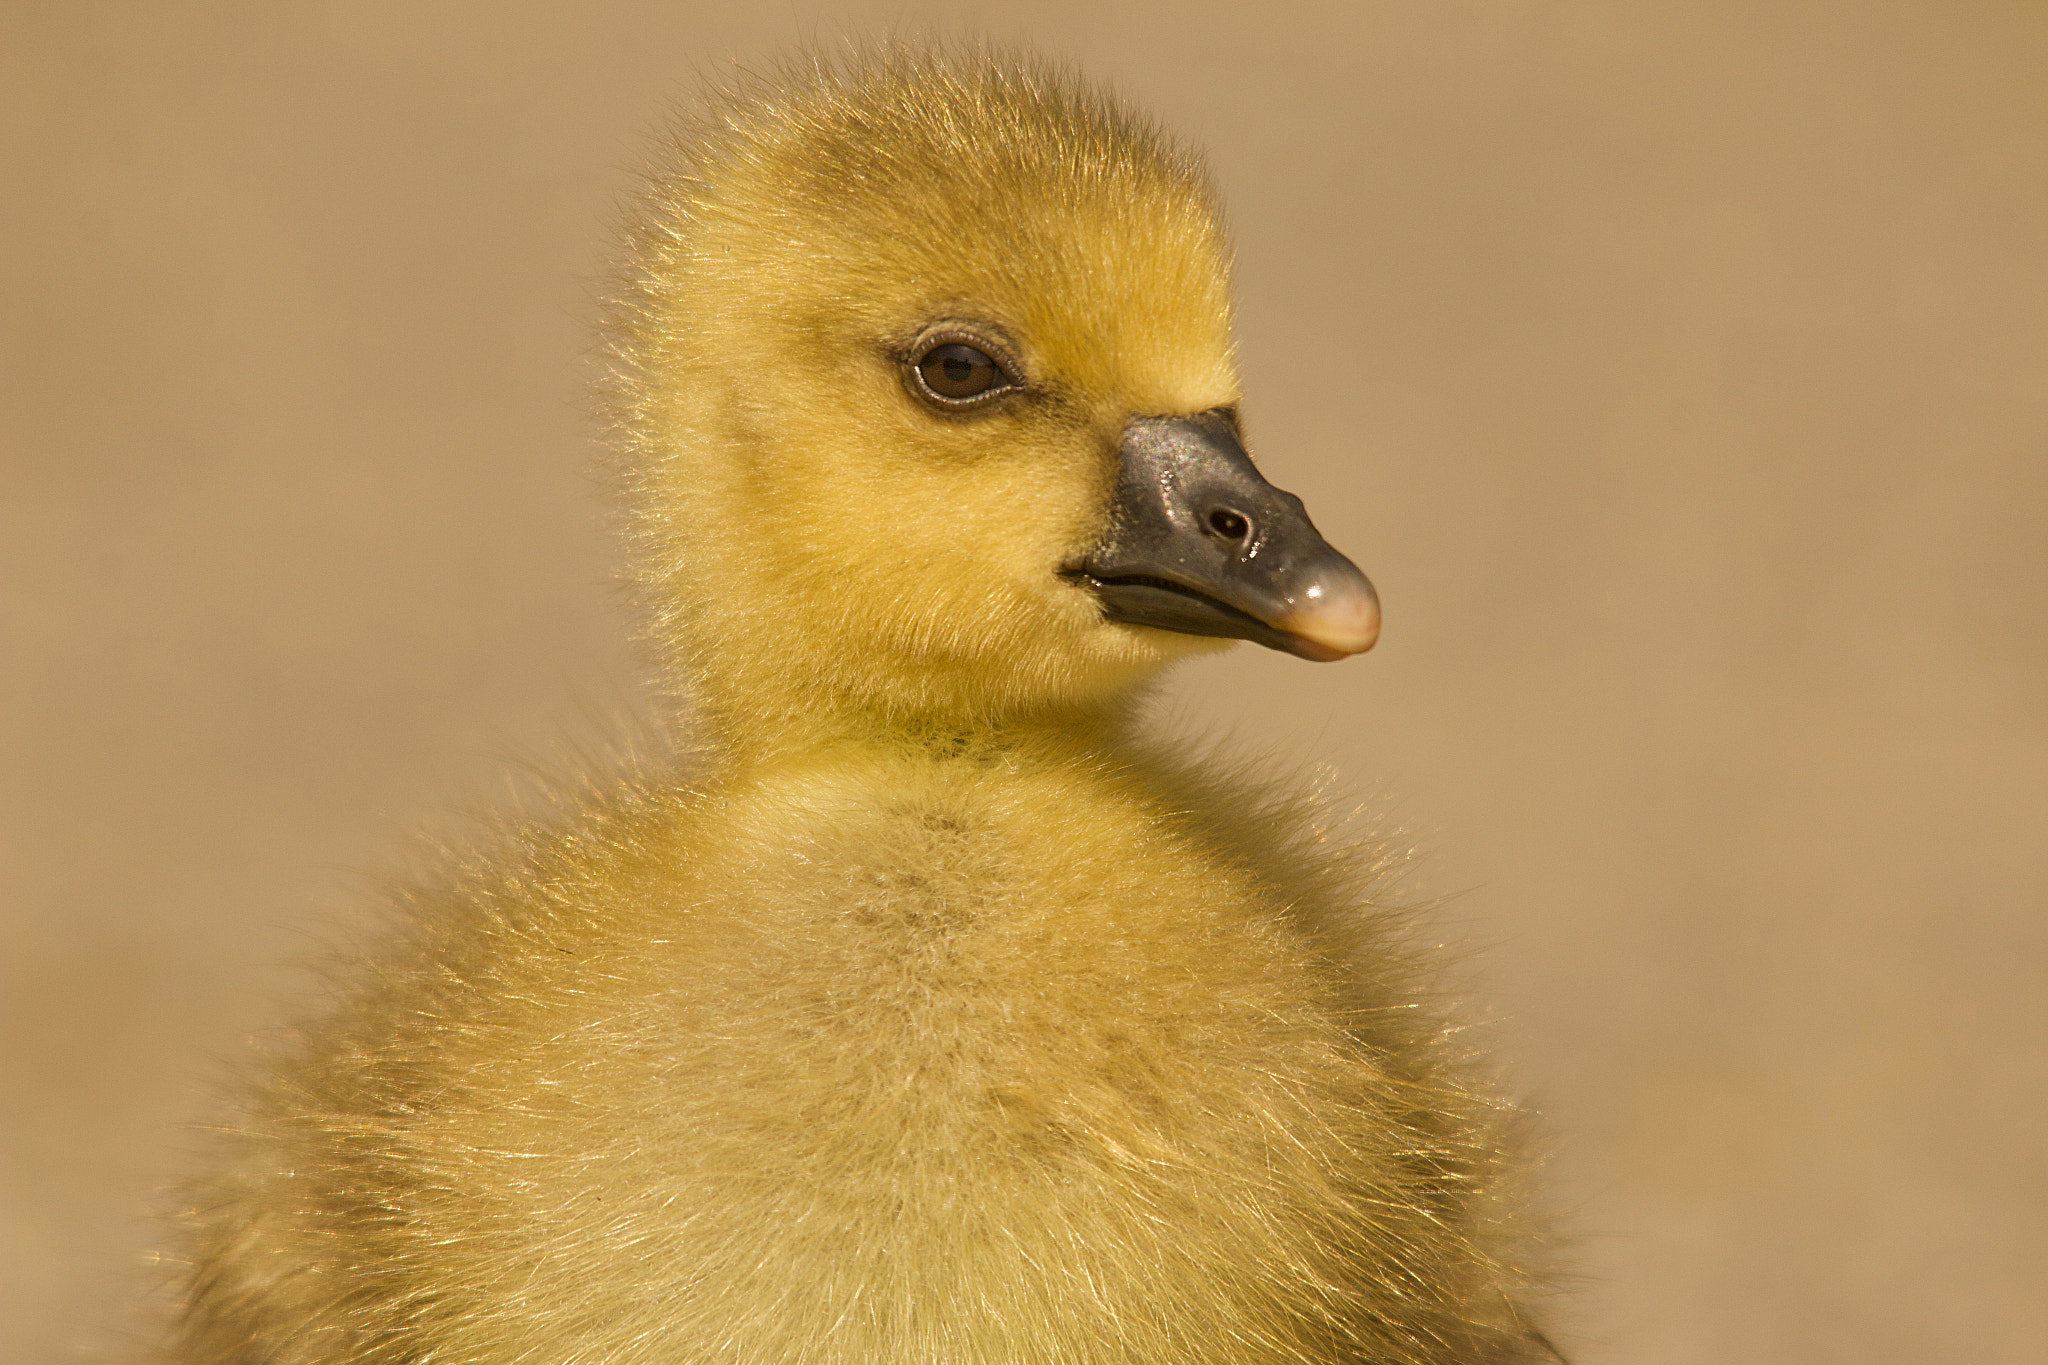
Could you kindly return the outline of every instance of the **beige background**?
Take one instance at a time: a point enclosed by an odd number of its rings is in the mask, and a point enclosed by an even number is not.
[[[39,1365],[118,1344],[154,1188],[175,1168],[213,1063],[303,986],[288,968],[426,825],[497,798],[511,766],[605,734],[640,686],[588,468],[591,293],[650,125],[701,71],[858,26],[971,19],[1071,56],[1209,147],[1240,243],[1243,358],[1261,459],[1382,585],[1389,625],[1379,652],[1327,669],[1248,649],[1176,680],[1181,706],[1292,756],[1329,758],[1429,848],[1496,1035],[1557,1140],[1551,1187],[1585,1234],[1569,1338],[1582,1365],[2034,1363],[2048,1358],[2046,811],[2048,802],[2048,4],[1545,0],[844,6],[599,3],[14,3],[0,20],[4,515],[5,1178],[0,1360]]]

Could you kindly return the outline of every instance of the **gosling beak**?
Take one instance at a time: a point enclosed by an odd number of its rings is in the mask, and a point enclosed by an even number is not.
[[[1331,661],[1371,649],[1379,632],[1379,602],[1368,578],[1320,537],[1298,497],[1270,485],[1249,461],[1227,412],[1213,411],[1185,417],[1132,419],[1120,441],[1121,470],[1107,533],[1081,564],[1063,573],[1094,592],[1106,620],[1190,634],[1251,640],[1310,660]]]

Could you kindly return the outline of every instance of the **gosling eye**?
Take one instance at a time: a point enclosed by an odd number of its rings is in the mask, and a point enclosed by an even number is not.
[[[1014,387],[1014,381],[998,362],[977,347],[959,342],[942,342],[926,351],[913,362],[913,369],[924,395],[945,407],[958,407]]]

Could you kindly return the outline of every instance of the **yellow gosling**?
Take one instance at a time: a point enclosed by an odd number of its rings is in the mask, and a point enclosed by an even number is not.
[[[1170,661],[1245,638],[1320,660],[1363,651],[1379,628],[1372,588],[1242,450],[1223,234],[1199,163],[1144,122],[1055,71],[988,58],[887,51],[738,94],[686,135],[647,199],[616,317],[617,401],[650,628],[706,756],[689,778],[649,771],[582,798],[558,821],[514,827],[410,895],[398,940],[354,966],[335,1007],[271,1060],[189,1208],[190,1276],[179,1358],[193,1365],[1256,1365],[1553,1360],[1521,1311],[1523,1239],[1506,1205],[1508,1111],[1477,1088],[1420,991],[1399,916],[1373,903],[1374,846],[1341,838],[1317,800],[1138,737],[1133,691]]]

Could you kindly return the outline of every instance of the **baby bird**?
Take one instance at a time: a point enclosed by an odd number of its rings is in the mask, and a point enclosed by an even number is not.
[[[1396,918],[1368,897],[1381,863],[1313,802],[1140,736],[1133,696],[1163,665],[1244,639],[1326,662],[1369,649],[1379,629],[1373,588],[1245,454],[1232,349],[1226,242],[1199,162],[1140,119],[1057,71],[987,56],[890,50],[728,96],[716,120],[683,135],[647,198],[613,324],[632,536],[654,644],[690,709],[695,767],[621,777],[553,820],[513,827],[409,895],[397,940],[358,963],[332,1010],[277,1053],[233,1124],[219,1168],[188,1191],[188,1272],[178,1358],[193,1365],[1357,1365],[1554,1360],[1529,1320],[1505,1109],[1475,1084],[1423,997]]]

